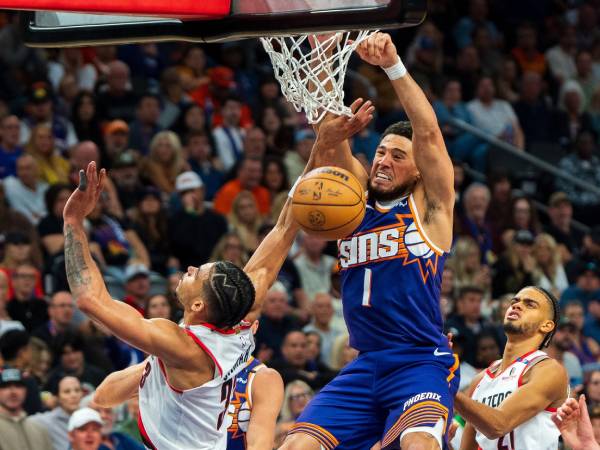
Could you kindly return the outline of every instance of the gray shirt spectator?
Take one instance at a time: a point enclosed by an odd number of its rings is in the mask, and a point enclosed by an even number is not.
[[[9,204],[12,209],[21,213],[27,217],[32,224],[37,224],[41,218],[47,214],[44,196],[49,184],[38,180],[38,167],[34,158],[29,155],[23,155],[17,161],[16,166],[17,176],[9,176],[4,181],[4,186],[6,198]]]

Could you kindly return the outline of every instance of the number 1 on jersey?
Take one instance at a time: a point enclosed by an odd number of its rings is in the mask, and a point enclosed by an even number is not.
[[[368,268],[365,269],[363,288],[362,306],[367,307],[371,307],[370,301],[371,299],[371,288],[372,270]]]

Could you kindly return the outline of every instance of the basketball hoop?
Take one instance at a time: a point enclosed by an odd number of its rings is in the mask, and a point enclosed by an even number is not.
[[[350,32],[338,32],[320,41],[318,35],[310,34],[304,34],[296,36],[280,36],[262,37],[261,41],[265,50],[270,57],[274,70],[274,74],[280,85],[284,96],[294,107],[299,112],[303,109],[310,124],[320,122],[327,113],[351,116],[351,109],[344,105],[344,93],[343,86],[347,68],[350,57],[358,45],[371,34],[374,30],[361,30],[353,40]]]

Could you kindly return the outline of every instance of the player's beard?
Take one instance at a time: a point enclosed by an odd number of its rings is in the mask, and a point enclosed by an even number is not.
[[[503,328],[506,334],[524,335],[528,335],[533,333],[539,326],[539,324],[527,323],[520,324],[516,324],[511,321],[505,321],[503,324]]]
[[[368,194],[370,199],[381,202],[386,202],[398,199],[407,195],[412,192],[417,181],[416,179],[409,182],[403,184],[391,190],[387,191],[382,191],[374,187],[369,178],[368,187]]]

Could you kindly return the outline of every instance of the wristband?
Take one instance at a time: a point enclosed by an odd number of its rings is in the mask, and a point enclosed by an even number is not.
[[[389,79],[393,81],[399,79],[403,77],[407,74],[407,70],[402,62],[400,58],[398,58],[398,62],[392,66],[388,68],[382,68],[385,72]]]
[[[289,199],[290,198],[293,198],[293,196],[297,186],[300,182],[302,178],[302,176],[299,176],[294,184],[290,190],[288,194]]]

